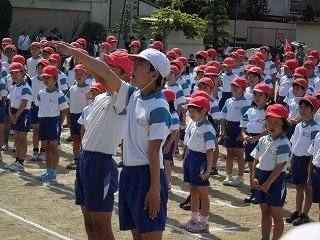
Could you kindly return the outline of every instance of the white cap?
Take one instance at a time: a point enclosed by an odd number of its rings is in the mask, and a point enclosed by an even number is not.
[[[320,235],[320,223],[308,223],[294,228],[284,235],[281,239],[282,240],[299,240],[303,239],[314,240],[318,240]]]
[[[144,50],[138,54],[129,54],[128,56],[130,60],[135,61],[135,59],[140,57],[150,62],[150,63],[159,73],[162,77],[167,77],[170,73],[170,63],[167,57],[161,52],[157,50],[150,48]]]

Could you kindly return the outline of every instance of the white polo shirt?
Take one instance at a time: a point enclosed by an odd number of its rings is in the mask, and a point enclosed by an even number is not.
[[[289,92],[290,87],[291,88],[294,81],[294,77],[293,76],[289,78],[287,76],[283,76],[280,80],[279,91],[279,96],[286,97]]]
[[[170,131],[176,131],[180,129],[180,122],[179,117],[175,111],[172,111],[171,114],[171,119],[172,123],[170,129]]]
[[[271,77],[271,75],[276,73],[278,72],[275,65],[271,60],[267,60],[266,62],[265,60],[265,64],[264,73],[270,77]]]
[[[125,166],[132,166],[149,165],[149,140],[162,140],[159,153],[159,160],[160,168],[164,169],[163,161],[162,146],[170,131],[171,121],[171,115],[169,111],[169,107],[165,97],[160,90],[150,96],[144,97],[140,95],[140,90],[129,85],[128,83],[122,82],[116,101],[116,108],[118,109],[127,106],[128,120],[125,127],[124,148],[124,153],[123,162]]]
[[[313,156],[313,160],[312,161],[313,165],[319,168],[320,168],[320,150],[319,152],[320,146],[320,131],[316,136],[313,142],[310,146],[308,150],[309,153]]]
[[[165,88],[172,90],[175,94],[176,97],[174,101],[175,108],[177,109],[177,106],[180,104],[184,104],[186,101],[184,93],[182,87],[176,83],[172,84],[174,85],[169,85],[167,82],[165,85]]]
[[[68,88],[66,75],[62,72],[59,69],[58,80],[58,86],[61,91],[66,91]]]
[[[253,88],[249,87],[247,87],[244,93],[244,97],[248,100],[249,103],[252,103],[253,99]]]
[[[184,143],[190,150],[198,152],[206,153],[207,150],[211,149],[215,149],[216,144],[217,140],[215,135],[216,133],[211,123],[207,119],[201,123],[199,123],[192,121],[187,126],[185,134]]]
[[[221,119],[221,114],[219,108],[217,100],[216,102],[211,96],[210,99],[210,111],[209,113],[214,120],[217,120]]]
[[[75,84],[76,84],[75,75],[74,69],[70,70],[65,71],[65,74],[67,78],[67,84],[68,88],[69,88]]]
[[[288,119],[297,121],[298,120],[302,119],[301,118],[299,110],[299,101],[303,98],[301,97],[295,97],[291,99],[287,102],[287,107],[289,111],[289,114]]]
[[[223,85],[222,88],[222,92],[231,92],[231,83],[233,79],[237,77],[238,76],[233,73],[229,74],[225,73],[222,73],[220,77],[221,80]]]
[[[27,100],[27,104],[25,108],[26,109],[30,109],[32,100],[32,94],[31,89],[27,82],[25,81],[21,82],[23,83],[13,85],[10,90],[9,96],[8,96],[11,102],[11,107],[14,108],[18,109],[21,103],[21,100]]]
[[[87,119],[92,109],[93,103],[85,107],[79,118],[77,122],[81,125],[85,126],[84,127],[85,130],[88,124],[88,119]]]
[[[40,92],[41,89],[46,89],[46,85],[45,85],[40,77],[41,76],[36,76],[32,78],[31,79],[32,85],[31,89],[32,89],[33,100],[31,101],[35,102],[39,92]]]
[[[265,83],[272,88],[273,88],[273,85],[271,77],[267,75],[264,73],[263,74],[261,79],[261,83]]]
[[[258,134],[262,133],[266,131],[266,125],[265,127],[266,119],[265,109],[260,109],[256,106],[253,106],[249,108],[243,116],[240,122],[240,127],[242,128],[246,128],[246,132],[249,133]]]
[[[50,91],[46,88],[47,89],[41,89],[38,94],[35,103],[35,105],[39,107],[38,117],[40,118],[47,117],[55,117],[60,116],[60,111],[61,111],[68,108],[69,107],[64,95],[58,88],[53,89],[55,90]]]
[[[35,57],[32,57],[28,58],[26,62],[26,66],[27,72],[30,78],[32,78],[38,75],[36,70],[36,66],[38,62],[41,58],[41,56],[39,55]]]
[[[246,98],[242,95],[242,96],[236,99],[235,97],[230,98],[226,100],[226,102],[221,112],[221,119],[224,119],[228,121],[236,122],[240,122],[244,113],[249,109],[250,105],[250,104]]]
[[[184,77],[182,76],[180,76],[176,81],[176,82],[180,87],[181,85],[182,91],[183,89],[184,96],[190,96],[190,92],[188,83]]]
[[[316,135],[320,130],[320,128],[318,124],[312,119],[307,125],[304,121],[296,125],[294,133],[291,138],[290,140],[292,144],[292,152],[297,156],[310,156],[310,154],[308,150],[311,144],[313,144]]]
[[[258,160],[258,164],[256,166],[258,169],[266,171],[273,171],[277,164],[286,162],[287,163],[282,170],[282,172],[285,172],[287,168],[292,156],[291,145],[289,141],[286,136],[283,134],[274,139],[269,135],[261,137],[257,145],[252,152],[251,156]]]
[[[74,85],[67,91],[66,96],[67,101],[69,105],[70,113],[73,113],[77,114],[82,113],[83,109],[91,103],[91,100],[87,100],[85,97],[85,93],[89,91],[90,91],[90,86],[87,84],[83,85],[85,86],[80,86],[77,84],[75,85]]]
[[[8,73],[5,67],[2,66],[1,70],[1,74],[0,78],[5,78],[8,74]]]

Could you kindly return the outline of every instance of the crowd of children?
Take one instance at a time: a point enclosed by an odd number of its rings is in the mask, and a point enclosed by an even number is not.
[[[164,45],[156,40],[145,50],[139,52],[140,44],[134,40],[130,45],[131,52],[116,48],[117,39],[110,35],[101,46],[100,58],[89,57],[86,49],[86,40],[82,38],[70,43],[40,41],[32,43],[30,49],[32,56],[26,60],[18,54],[10,38],[2,39],[0,91],[0,143],[3,151],[7,151],[10,130],[14,130],[16,159],[5,167],[12,172],[24,171],[27,149],[27,135],[32,127],[33,151],[31,161],[46,161],[47,170],[36,179],[46,182],[56,181],[62,125],[67,122],[73,144],[73,161],[65,167],[76,170],[76,204],[81,206],[87,233],[89,239],[113,239],[111,220],[115,192],[119,190],[119,218],[121,230],[131,230],[134,239],[161,239],[165,226],[167,210],[168,193],[171,189],[171,167],[174,153],[179,153],[178,145],[183,144],[183,180],[190,185],[190,197],[179,206],[191,210],[192,216],[188,222],[181,224],[181,228],[194,233],[208,232],[210,205],[208,190],[210,175],[218,175],[219,143],[226,147],[226,176],[222,183],[226,186],[240,187],[244,185],[244,172],[250,172],[250,192],[243,202],[261,205],[261,240],[271,239],[272,220],[274,224],[272,239],[279,239],[283,232],[283,207],[286,196],[286,183],[291,175],[296,189],[296,206],[291,215],[285,219],[287,223],[298,225],[309,222],[308,213],[313,203],[318,203],[320,220],[320,115],[320,75],[319,52],[315,50],[310,51],[307,59],[301,66],[295,58],[295,53],[288,50],[284,54],[284,62],[279,70],[270,59],[270,48],[264,45],[253,56],[247,56],[244,49],[233,50],[221,63],[216,61],[217,53],[215,49],[201,50],[195,54],[196,66],[191,74],[185,71],[188,63],[180,48],[174,48],[164,53]],[[120,143],[122,145],[123,161],[119,181],[117,163],[113,158]],[[237,159],[237,176],[233,175],[233,161]],[[60,53],[67,57],[63,63]]]

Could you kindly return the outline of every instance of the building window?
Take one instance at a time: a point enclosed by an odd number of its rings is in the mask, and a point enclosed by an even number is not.
[[[302,15],[303,11],[303,0],[290,0],[290,4],[289,8],[290,14],[301,15]]]

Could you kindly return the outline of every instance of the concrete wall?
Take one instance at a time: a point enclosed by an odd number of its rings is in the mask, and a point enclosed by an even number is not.
[[[268,0],[268,6],[270,10],[269,14],[273,16],[288,16],[289,14],[289,4],[290,0]]]
[[[297,28],[296,35],[296,40],[299,41],[303,42],[307,44],[308,48],[320,50],[320,24],[296,24],[296,30]]]

